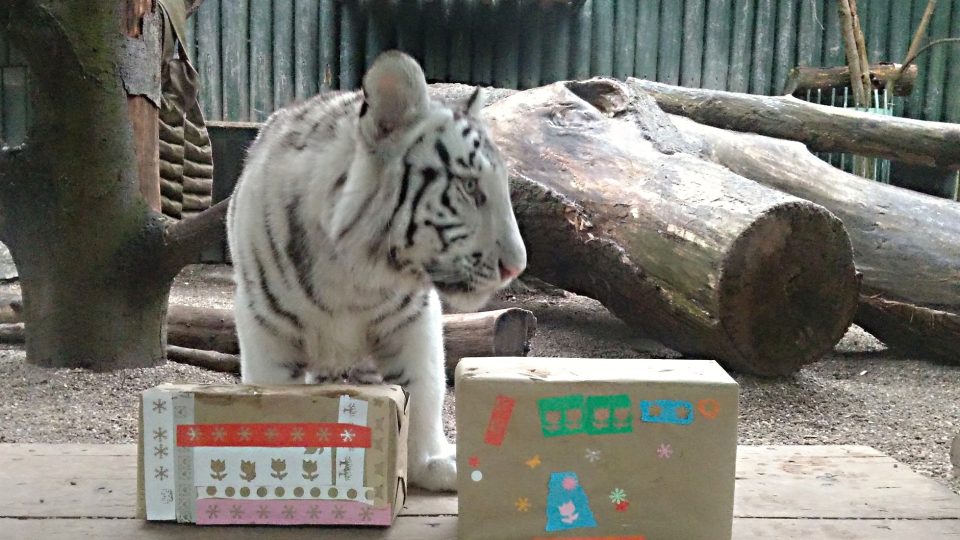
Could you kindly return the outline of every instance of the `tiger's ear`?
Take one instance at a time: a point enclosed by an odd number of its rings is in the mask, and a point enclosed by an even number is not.
[[[468,117],[479,118],[480,113],[485,104],[485,95],[483,89],[478,86],[470,96],[464,104],[464,111]]]
[[[414,59],[400,51],[388,51],[379,55],[365,75],[362,86],[364,101],[361,107],[359,121],[361,133],[368,143],[374,144],[388,137],[400,129],[407,127],[415,122],[425,113],[429,99],[423,71]]]

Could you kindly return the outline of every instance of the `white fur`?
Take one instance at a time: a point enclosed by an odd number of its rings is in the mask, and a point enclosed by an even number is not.
[[[440,301],[433,283],[461,276],[470,289],[445,293],[445,300],[475,309],[510,279],[502,280],[497,264],[522,270],[527,260],[510,204],[505,169],[493,145],[484,145],[472,169],[455,168],[456,175],[474,175],[488,202],[458,216],[433,214],[444,192],[463,205],[468,199],[465,183],[427,181],[425,169],[443,170],[436,150],[437,140],[455,157],[464,157],[480,144],[459,134],[469,120],[428,99],[422,71],[409,56],[392,52],[380,56],[364,79],[364,92],[320,97],[273,114],[251,149],[228,214],[228,236],[237,284],[235,307],[244,383],[291,384],[338,378],[363,369],[370,358],[381,373],[403,382],[411,395],[410,481],[429,489],[454,490],[456,477],[454,449],[444,438],[441,415],[445,389]],[[440,233],[425,225],[449,219],[469,235],[443,254]],[[405,166],[410,169],[407,195],[400,194]],[[475,126],[480,105],[477,99],[467,113]],[[481,253],[481,260],[467,263],[470,253]],[[413,207],[411,200],[418,192],[422,205]],[[301,242],[303,249],[290,250],[291,242]],[[313,259],[308,269],[295,261]],[[367,110],[359,115],[364,98]]]

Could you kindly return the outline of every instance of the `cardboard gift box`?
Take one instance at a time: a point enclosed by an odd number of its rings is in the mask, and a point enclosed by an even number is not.
[[[459,508],[459,538],[464,540],[574,538],[638,540],[722,540],[731,538],[737,434],[738,384],[714,361],[684,360],[513,358],[462,359],[456,370]]]
[[[407,396],[399,386],[277,386],[165,384],[143,392],[140,417],[138,504],[140,518],[151,520],[173,520],[201,525],[265,524],[270,525],[390,525],[406,499]]]

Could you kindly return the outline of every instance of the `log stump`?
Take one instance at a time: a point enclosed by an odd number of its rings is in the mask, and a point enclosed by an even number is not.
[[[754,183],[700,157],[699,147],[686,141],[648,96],[633,93],[615,81],[597,80],[574,83],[560,83],[514,94],[484,109],[491,135],[506,157],[515,211],[528,251],[530,273],[563,288],[598,299],[620,318],[685,355],[719,359],[734,370],[765,375],[787,375],[827,353],[848,328],[856,307],[858,288],[850,241],[840,221],[823,207]]]

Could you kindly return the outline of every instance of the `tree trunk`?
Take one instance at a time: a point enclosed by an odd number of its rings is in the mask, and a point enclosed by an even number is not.
[[[443,330],[446,359],[445,365],[448,377],[452,379],[457,365],[462,358],[481,356],[526,356],[530,348],[530,341],[536,331],[536,319],[531,311],[515,308],[474,313],[452,314],[444,315],[444,326]]]
[[[851,237],[857,269],[862,273],[862,293],[856,322],[887,344],[945,361],[960,362],[960,273],[960,204],[908,190],[871,181],[840,171],[812,155],[803,145],[753,134],[737,133],[706,126],[681,117],[673,117],[675,124],[684,135],[704,142],[710,159],[747,178],[824,206],[842,220]]]
[[[210,217],[198,221],[200,227],[185,222],[171,229],[144,201],[140,191],[135,144],[125,88],[150,86],[138,77],[153,69],[149,49],[120,31],[140,23],[124,19],[126,13],[140,13],[150,2],[131,0],[112,3],[113,9],[104,9],[102,2],[61,2],[34,0],[9,0],[0,5],[0,24],[10,44],[25,54],[32,77],[32,121],[24,147],[0,152],[0,215],[4,216],[0,237],[9,247],[21,277],[28,362],[41,365],[106,369],[152,365],[163,360],[166,299],[174,274],[199,254],[199,246],[222,234],[222,227],[209,226]],[[211,221],[222,218],[223,209],[216,210]]]
[[[811,151],[846,152],[922,165],[960,169],[960,125],[877,115],[805,102],[791,96],[771,97],[719,91],[684,88],[631,78],[627,84],[650,94],[664,111],[688,117],[700,123],[730,130],[755,133],[805,143]]]
[[[790,374],[830,350],[847,329],[856,306],[857,286],[849,240],[840,222],[820,206],[762,187],[700,158],[653,103],[643,95],[634,96],[618,82],[600,80],[583,83],[561,83],[515,94],[484,109],[490,133],[506,157],[512,181],[513,203],[527,248],[531,273],[561,287],[596,298],[623,319],[684,354],[717,358],[736,370],[768,375]]]

